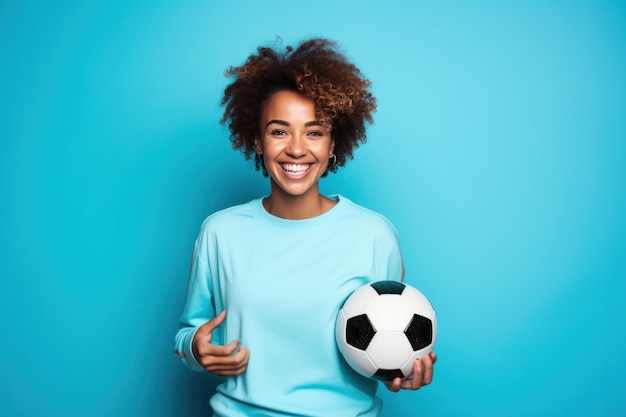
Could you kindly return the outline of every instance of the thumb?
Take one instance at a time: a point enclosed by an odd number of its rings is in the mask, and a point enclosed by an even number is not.
[[[211,334],[213,330],[222,324],[226,316],[226,310],[223,310],[222,312],[199,327],[198,332],[201,333],[202,337],[207,337],[211,338]]]

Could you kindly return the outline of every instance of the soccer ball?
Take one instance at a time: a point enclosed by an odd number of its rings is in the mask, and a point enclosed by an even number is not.
[[[437,335],[437,325],[435,311],[426,297],[415,288],[397,281],[378,281],[358,288],[348,298],[338,313],[336,325],[336,337],[338,348],[349,365],[357,372],[367,377],[385,381],[398,377],[409,378],[412,374],[414,361],[433,350]]]

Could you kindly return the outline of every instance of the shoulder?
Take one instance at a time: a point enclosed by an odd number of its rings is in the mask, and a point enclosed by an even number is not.
[[[223,230],[230,230],[244,229],[250,225],[245,219],[252,219],[256,217],[254,208],[255,204],[259,202],[260,198],[246,203],[237,205],[223,209],[212,214],[205,218],[200,227],[200,235],[205,236],[218,233]]]
[[[340,195],[338,197],[342,203],[345,216],[348,219],[362,227],[381,233],[388,233],[396,237],[398,233],[394,225],[384,215],[355,203],[347,198]]]

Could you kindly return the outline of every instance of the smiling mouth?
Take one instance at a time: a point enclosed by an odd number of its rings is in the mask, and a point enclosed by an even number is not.
[[[313,164],[282,164],[281,166],[283,170],[292,175],[299,175],[303,174],[307,171],[309,170],[312,165]]]

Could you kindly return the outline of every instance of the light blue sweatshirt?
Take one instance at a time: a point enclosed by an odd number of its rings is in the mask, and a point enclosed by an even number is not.
[[[193,357],[191,342],[198,327],[226,309],[226,321],[213,332],[213,344],[226,344],[236,339],[251,350],[247,371],[235,377],[227,377],[210,401],[215,416],[300,416],[315,417],[378,416],[382,401],[375,396],[377,382],[360,376],[345,363],[337,348],[335,338],[335,322],[340,307],[353,290],[367,283],[385,279],[400,280],[402,276],[402,261],[395,228],[383,216],[359,206],[342,196],[330,196],[338,202],[331,210],[314,218],[302,220],[286,220],[271,215],[264,209],[260,198],[216,213],[205,219],[195,244],[186,302],[174,346],[188,367],[197,371],[204,370]]]

